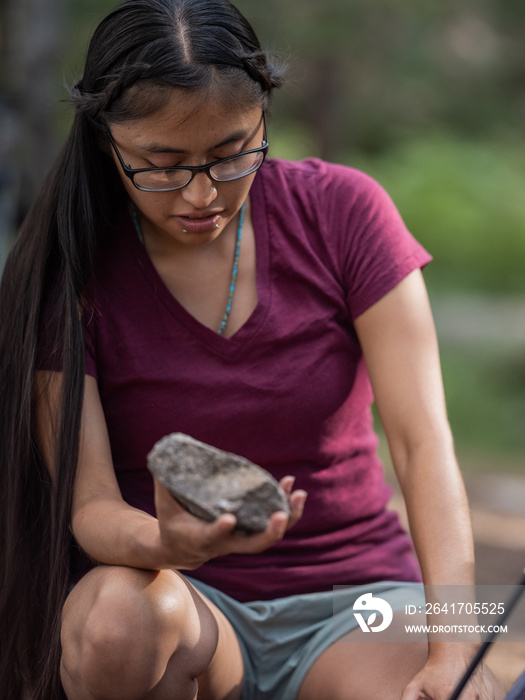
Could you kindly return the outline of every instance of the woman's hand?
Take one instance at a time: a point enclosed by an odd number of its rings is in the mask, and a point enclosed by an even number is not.
[[[472,651],[469,655],[464,648],[457,650],[458,645],[454,643],[446,643],[449,648],[437,658],[431,656],[420,672],[416,675],[405,689],[400,700],[448,700],[465,672],[473,656]],[[480,663],[460,696],[461,700],[503,700],[505,692],[489,669]]]
[[[294,480],[293,475],[282,478],[280,484],[288,498],[291,514],[280,511],[273,513],[264,532],[247,535],[241,532],[235,532],[236,518],[231,514],[224,514],[213,522],[207,522],[194,516],[181,506],[159,482],[155,480],[155,501],[160,533],[160,547],[163,554],[165,568],[188,569],[195,569],[213,558],[232,553],[255,553],[264,551],[283,538],[285,532],[293,526],[302,515],[307,494],[301,490],[292,491]]]

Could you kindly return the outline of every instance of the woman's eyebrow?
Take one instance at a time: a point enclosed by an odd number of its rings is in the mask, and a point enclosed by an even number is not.
[[[146,151],[150,153],[159,153],[157,154],[167,153],[185,155],[189,155],[186,150],[175,148],[173,146],[169,146],[156,143],[149,143],[144,144],[137,144],[137,150]],[[249,136],[249,130],[238,130],[219,143],[213,146],[209,150],[211,151],[239,141],[247,140]]]

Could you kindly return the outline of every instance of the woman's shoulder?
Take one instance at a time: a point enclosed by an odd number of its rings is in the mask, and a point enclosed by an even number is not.
[[[363,171],[352,166],[326,161],[320,158],[315,157],[311,157],[296,161],[288,160],[277,157],[273,157],[267,159],[260,173],[270,177],[283,177],[311,179],[321,179],[328,178],[350,182],[363,186],[370,184],[378,184],[372,177]]]
[[[363,199],[367,200],[388,197],[380,184],[372,177],[363,171],[351,166],[329,162],[315,157],[292,161],[279,158],[269,158],[260,172],[262,178],[268,186],[280,186],[280,190],[295,191],[319,198],[326,196],[331,198],[340,194],[354,201]]]
[[[288,206],[298,206],[306,212],[320,212],[333,211],[345,221],[349,217],[368,217],[380,211],[395,216],[396,209],[389,195],[375,179],[363,171],[350,166],[328,162],[318,158],[310,158],[299,161],[291,161],[278,158],[272,158],[267,160],[261,169],[259,182],[268,199],[272,200],[276,206],[278,201],[287,203]]]

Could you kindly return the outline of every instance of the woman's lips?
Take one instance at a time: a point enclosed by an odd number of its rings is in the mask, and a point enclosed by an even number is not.
[[[183,216],[177,216],[175,217],[183,229],[191,233],[195,233],[208,232],[216,228],[219,222],[221,215],[219,213],[208,216],[196,218]]]

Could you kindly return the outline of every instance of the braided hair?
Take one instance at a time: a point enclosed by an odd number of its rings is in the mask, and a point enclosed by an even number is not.
[[[93,36],[88,53],[83,79],[73,86],[72,97],[78,109],[96,121],[101,118],[112,122],[143,117],[159,108],[172,87],[193,91],[203,91],[206,97],[219,97],[229,103],[241,100],[251,106],[258,103],[266,107],[274,89],[282,85],[282,70],[272,56],[263,51],[251,26],[241,13],[227,0],[127,0],[102,21]],[[143,101],[143,92],[156,92],[156,99]],[[141,100],[135,99],[137,92],[141,92]]]
[[[112,232],[125,192],[104,143],[107,125],[148,116],[166,105],[174,88],[202,93],[203,98],[220,99],[226,104],[267,107],[273,90],[282,84],[282,72],[274,59],[263,51],[250,24],[228,0],[126,0],[102,21],[91,39],[83,77],[69,91],[76,111],[71,131],[38,198],[24,222],[7,261],[0,287],[0,578],[0,627],[4,638],[0,650],[0,697],[34,700],[55,700],[60,697],[60,616],[68,585],[71,508],[78,451],[84,380],[84,342],[81,316],[82,296],[97,251]],[[46,314],[46,328],[54,328],[54,337],[46,339],[46,345],[62,349],[61,395],[54,450],[53,481],[49,477],[32,431],[34,424],[33,383],[44,312],[44,295],[51,286],[54,292],[51,322]]]

